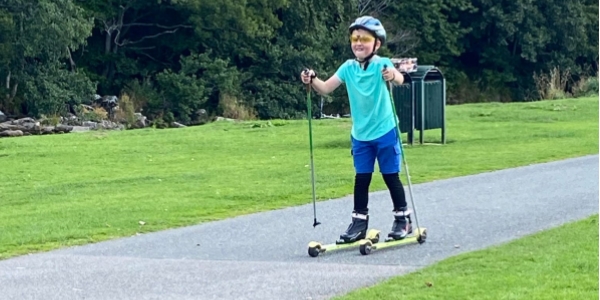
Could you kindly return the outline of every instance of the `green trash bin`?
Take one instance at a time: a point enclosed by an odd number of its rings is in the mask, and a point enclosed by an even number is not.
[[[424,144],[424,131],[432,129],[441,129],[441,138],[442,144],[446,143],[445,113],[446,99],[446,81],[441,71],[436,66],[418,66],[416,71],[408,73],[401,72],[404,76],[404,84],[394,87],[394,97],[397,113],[400,119],[400,129],[402,133],[408,133],[408,142],[412,145],[414,142],[414,131],[419,130],[419,143]]]
[[[404,77],[404,84],[393,87],[393,92],[394,104],[396,108],[396,114],[398,115],[400,126],[400,133],[408,133],[408,141],[412,144],[414,128],[414,88],[412,79],[407,73],[401,72]]]

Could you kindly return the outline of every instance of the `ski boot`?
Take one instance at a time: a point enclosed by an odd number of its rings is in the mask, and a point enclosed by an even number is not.
[[[352,243],[360,240],[366,238],[368,227],[368,221],[369,217],[368,214],[364,214],[353,212],[352,215],[352,222],[344,233],[340,235],[340,239],[336,242],[337,244]]]
[[[388,233],[388,237],[392,240],[400,240],[405,238],[408,234],[412,233],[412,222],[410,216],[410,211],[406,208],[402,208],[394,211],[394,221],[392,227],[391,232]]]

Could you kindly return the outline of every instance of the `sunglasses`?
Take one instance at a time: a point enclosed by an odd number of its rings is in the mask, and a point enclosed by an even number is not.
[[[359,36],[353,35],[351,36],[350,37],[350,41],[353,43],[355,43],[359,41],[362,43],[367,43],[371,42],[375,40],[375,38],[371,36]]]

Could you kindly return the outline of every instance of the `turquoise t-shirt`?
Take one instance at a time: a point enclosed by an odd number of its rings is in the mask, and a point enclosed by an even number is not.
[[[393,68],[393,64],[389,58],[380,57],[375,55],[371,60],[366,70],[363,70],[357,60],[349,59],[338,68],[336,74],[340,81],[346,85],[350,104],[352,122],[353,122],[351,133],[356,140],[364,141],[368,141],[376,139],[387,133],[395,127],[398,121],[393,111],[387,86],[388,83],[383,79],[382,71],[385,64],[389,68]]]

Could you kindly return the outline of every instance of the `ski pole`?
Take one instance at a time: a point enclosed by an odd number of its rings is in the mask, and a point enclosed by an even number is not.
[[[313,208],[314,215],[314,219],[313,228],[322,223],[317,221],[316,212],[316,195],[315,180],[314,161],[313,152],[312,129],[312,115],[311,92],[311,88],[310,83],[306,85],[307,91],[307,114],[309,129],[309,137],[310,159],[311,178],[312,186]],[[304,72],[305,74],[309,71],[305,68]]]
[[[408,166],[403,148],[401,137],[400,125],[398,121],[396,128],[398,137],[398,141],[400,145],[403,162],[405,168],[408,184],[411,201],[412,206],[415,213],[415,220],[417,227],[417,233],[419,239],[420,237],[420,228],[417,215],[417,210],[414,201],[412,190],[412,186],[409,173]],[[393,90],[392,83],[388,81],[388,86],[390,97],[390,99],[393,111],[393,116],[397,116],[397,113],[393,97]],[[394,118],[394,122],[396,122],[400,119],[397,117],[398,119]],[[384,69],[386,69],[388,65],[384,65]]]

